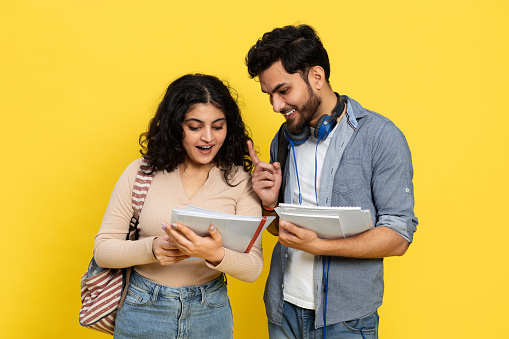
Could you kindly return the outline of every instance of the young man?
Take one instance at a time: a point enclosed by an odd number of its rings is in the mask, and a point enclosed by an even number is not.
[[[306,25],[281,27],[267,33],[251,48],[246,57],[246,64],[251,78],[258,77],[262,91],[268,94],[274,112],[283,114],[286,121],[272,141],[270,164],[260,161],[250,143],[250,155],[256,167],[252,174],[254,189],[261,199],[264,210],[271,214],[279,202],[307,205],[332,206],[357,206],[371,211],[375,227],[358,235],[341,239],[319,239],[315,232],[301,228],[289,222],[279,220],[279,240],[274,249],[264,297],[269,324],[270,338],[314,338],[326,335],[332,338],[378,338],[378,307],[382,304],[383,290],[383,257],[404,255],[411,242],[418,222],[413,213],[413,171],[410,151],[404,136],[390,120],[364,108],[355,100],[335,93],[329,83],[330,67],[327,53],[313,28]],[[278,195],[283,186],[284,191],[279,200]]]

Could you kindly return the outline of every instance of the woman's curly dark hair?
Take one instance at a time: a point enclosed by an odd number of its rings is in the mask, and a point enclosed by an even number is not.
[[[140,135],[139,142],[141,148],[140,152],[149,163],[151,167],[148,172],[163,170],[170,172],[176,169],[177,165],[185,161],[186,153],[182,142],[184,135],[182,124],[185,118],[186,113],[197,104],[211,104],[222,111],[225,115],[227,126],[227,134],[223,144],[214,159],[223,171],[226,182],[231,186],[231,180],[236,172],[232,172],[234,166],[243,166],[248,173],[254,168],[247,149],[247,141],[251,139],[242,118],[237,102],[238,94],[229,85],[214,76],[201,74],[187,74],[175,80],[169,85],[162,101],[159,105],[155,115],[149,124],[148,131]]]

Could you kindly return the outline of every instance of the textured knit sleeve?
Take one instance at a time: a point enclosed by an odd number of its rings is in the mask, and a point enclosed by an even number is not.
[[[94,256],[97,263],[100,267],[115,268],[120,268],[155,262],[156,260],[152,252],[152,244],[154,237],[149,237],[135,241],[126,241],[130,220],[133,214],[133,210],[131,204],[131,198],[134,182],[141,160],[136,160],[128,166],[119,179],[116,184],[112,194],[101,225],[98,233],[95,239],[94,250]]]
[[[225,248],[225,255],[221,263],[215,266],[207,262],[209,267],[225,273],[237,279],[247,282],[253,282],[257,279],[261,272],[263,267],[262,238],[262,234],[260,234],[249,253],[241,253],[234,251]],[[236,215],[253,216],[261,216],[261,204],[258,197],[252,188],[251,176],[242,170],[239,170],[238,179],[243,181],[234,189],[240,189],[240,193],[236,207]]]

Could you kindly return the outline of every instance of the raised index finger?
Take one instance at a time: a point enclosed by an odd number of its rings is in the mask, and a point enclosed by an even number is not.
[[[249,152],[249,155],[252,161],[255,166],[259,163],[259,159],[254,149],[252,142],[249,140],[248,139],[247,144]]]

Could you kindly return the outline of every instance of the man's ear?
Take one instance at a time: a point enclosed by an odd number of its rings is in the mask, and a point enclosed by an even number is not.
[[[323,88],[325,81],[326,83],[324,69],[320,66],[314,66],[312,67],[311,67],[309,72],[308,75],[308,80],[310,85],[316,89],[319,90]]]

